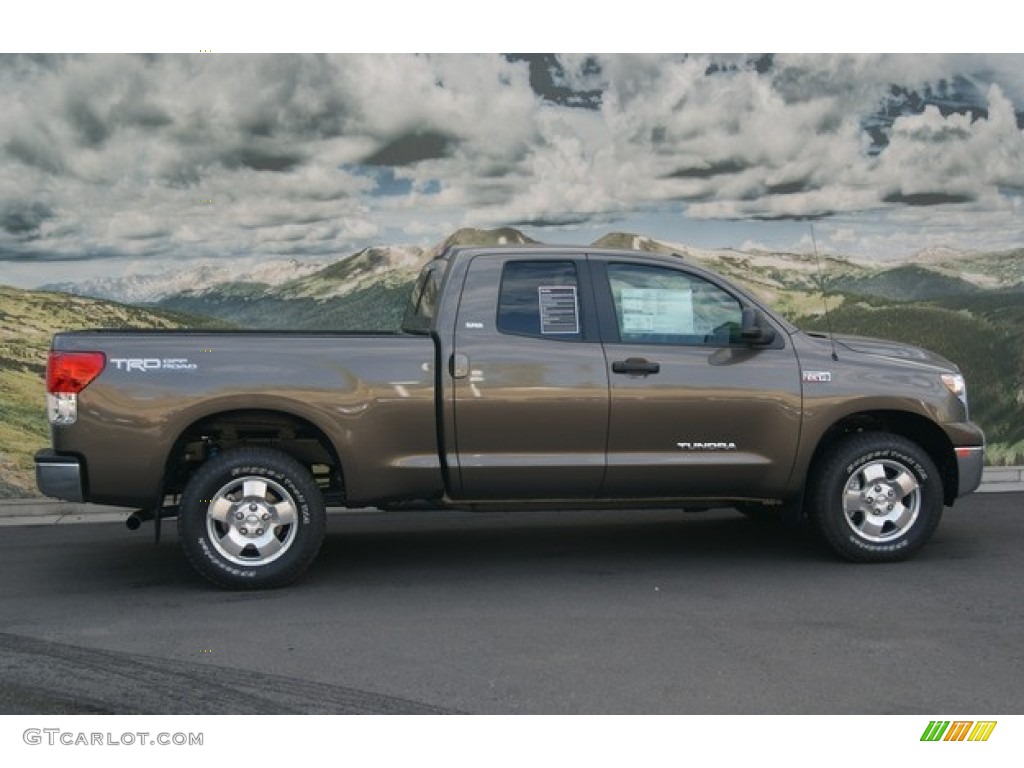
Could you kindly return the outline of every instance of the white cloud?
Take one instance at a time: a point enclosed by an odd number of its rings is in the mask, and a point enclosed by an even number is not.
[[[944,117],[935,106],[927,106],[922,114],[899,117],[894,123],[891,143],[881,157],[878,173],[884,181],[904,195],[935,193],[959,194],[978,199],[988,207],[998,203],[994,195],[996,185],[1006,185],[1024,189],[1024,134],[1017,126],[1013,106],[997,86],[992,85],[988,94],[989,116],[972,121],[968,115],[954,113]]]
[[[940,213],[947,239],[956,221],[959,241],[1021,242],[1020,197],[1024,192],[1024,142],[1015,111],[1024,109],[1024,56],[779,55],[754,65],[743,56],[564,56],[556,86],[601,94],[597,110],[567,106],[533,91],[528,63],[493,55],[87,56],[0,59],[0,259],[149,257],[158,260],[248,255],[344,255],[376,238],[422,241],[441,237],[455,224],[495,225],[521,221],[598,222],[658,211],[673,219],[771,219],[872,213],[879,236],[835,230],[831,247],[894,249],[902,245],[894,226],[926,227]],[[976,94],[975,117],[930,106],[878,123],[877,111],[899,95],[892,86],[953,97],[956,89]],[[359,165],[373,156],[398,165],[367,170]],[[870,117],[885,141],[867,131]]]

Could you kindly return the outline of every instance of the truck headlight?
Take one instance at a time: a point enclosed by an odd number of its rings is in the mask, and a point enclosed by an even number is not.
[[[966,410],[967,406],[967,400],[966,385],[964,377],[960,374],[943,374],[941,378],[944,384],[950,392],[956,396],[963,404]]]

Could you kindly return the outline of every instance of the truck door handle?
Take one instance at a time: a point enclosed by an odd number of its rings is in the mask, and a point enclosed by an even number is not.
[[[660,364],[656,362],[652,362],[642,358],[630,358],[620,361],[613,361],[612,366],[612,371],[617,374],[641,374],[645,375],[658,373],[660,370]]]
[[[459,379],[466,378],[469,374],[470,361],[467,355],[460,353],[455,353],[450,357],[449,364],[450,375],[455,379]]]

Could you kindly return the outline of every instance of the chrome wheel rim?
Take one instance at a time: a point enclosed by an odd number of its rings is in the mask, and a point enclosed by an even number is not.
[[[848,479],[843,492],[844,519],[852,531],[865,540],[873,542],[884,542],[900,537],[912,527],[921,510],[922,490],[919,480],[903,463],[890,460],[872,461],[859,469]]]
[[[247,566],[262,566],[273,562],[285,554],[293,544],[297,533],[297,507],[293,497],[283,486],[264,477],[249,476],[235,479],[226,484],[213,496],[207,508],[207,531],[212,545],[223,558],[235,564]]]

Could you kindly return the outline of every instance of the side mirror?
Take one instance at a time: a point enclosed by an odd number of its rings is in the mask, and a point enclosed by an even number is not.
[[[776,338],[776,332],[771,326],[766,324],[758,311],[751,307],[745,307],[742,312],[742,318],[741,337],[744,342],[752,346],[764,346],[773,343]]]

